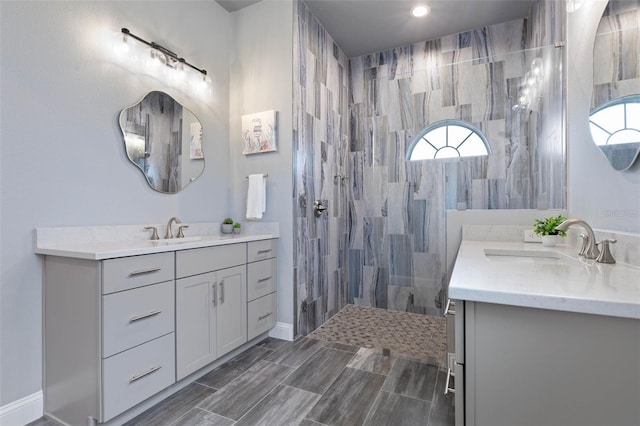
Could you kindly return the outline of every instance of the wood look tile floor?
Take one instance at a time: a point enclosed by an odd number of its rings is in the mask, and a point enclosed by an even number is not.
[[[325,425],[356,426],[363,425],[454,426],[454,404],[452,396],[444,396],[446,372],[437,365],[376,349],[359,347],[305,337],[292,342],[268,338],[256,346],[244,352],[128,422],[126,426],[188,426],[247,425],[282,426],[296,425],[311,426]],[[55,422],[43,418],[29,424],[29,426],[56,426]]]

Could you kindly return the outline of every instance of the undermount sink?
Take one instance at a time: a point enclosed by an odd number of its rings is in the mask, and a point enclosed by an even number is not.
[[[560,253],[554,251],[534,250],[519,250],[497,249],[490,249],[488,248],[484,250],[485,257],[489,260],[493,261],[514,263],[543,264],[557,264],[573,262],[575,260]]]
[[[165,239],[160,239],[151,241],[155,244],[160,245],[165,245],[178,244],[191,242],[198,241],[199,241],[203,238],[200,236],[192,236],[190,237],[177,238]]]

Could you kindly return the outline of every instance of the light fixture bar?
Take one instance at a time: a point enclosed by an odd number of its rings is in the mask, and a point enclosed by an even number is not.
[[[183,58],[179,57],[176,53],[155,42],[149,42],[136,35],[132,33],[126,28],[122,28],[121,31],[125,36],[131,37],[136,40],[148,46],[161,52],[165,55],[169,57],[176,62],[179,62],[199,72],[205,76],[207,75],[207,71],[205,69],[201,69],[195,66],[188,62]]]

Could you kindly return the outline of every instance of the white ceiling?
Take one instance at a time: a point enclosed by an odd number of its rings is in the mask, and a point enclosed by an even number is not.
[[[262,0],[217,0],[215,1],[223,7],[229,12],[233,12],[235,11],[251,5]]]
[[[447,35],[528,16],[533,0],[303,0],[306,5],[348,57],[354,57],[416,42],[438,38]],[[260,0],[215,0],[229,11],[233,11],[254,3]],[[422,18],[414,18],[410,16],[410,9],[417,4],[427,4],[431,9],[430,14]]]

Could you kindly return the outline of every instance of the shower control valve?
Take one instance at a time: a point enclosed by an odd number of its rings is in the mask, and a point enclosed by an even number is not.
[[[322,204],[320,200],[316,200],[315,202],[314,200],[314,214],[316,217],[320,217],[322,214],[327,208]]]

